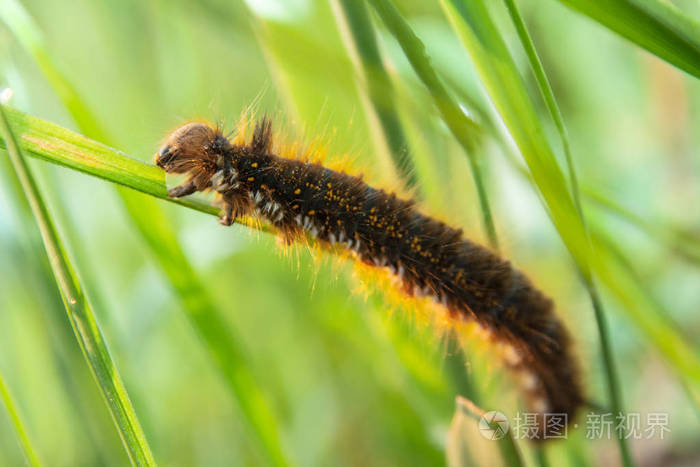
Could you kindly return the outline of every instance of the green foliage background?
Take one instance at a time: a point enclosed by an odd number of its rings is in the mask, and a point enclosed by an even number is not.
[[[461,354],[449,348],[437,330],[388,303],[379,289],[360,294],[350,266],[301,248],[283,257],[271,236],[240,225],[225,230],[210,216],[125,190],[73,171],[31,159],[33,172],[82,283],[157,462],[166,465],[443,465],[470,461],[483,466],[503,461],[496,443],[483,440],[475,423],[455,410],[454,396],[479,394],[479,406],[513,415],[518,411],[517,392],[483,345],[466,343],[470,394],[458,376]],[[353,154],[371,182],[386,185],[396,181],[396,140],[383,141],[360,60],[349,48],[343,7],[360,8],[362,1],[118,1],[21,1],[36,30],[9,14],[20,2],[3,0],[0,28],[0,84],[14,89],[13,107],[81,133],[149,163],[163,135],[184,120],[201,117],[233,127],[241,111],[255,101],[260,111],[273,115],[290,140],[323,137],[331,154]],[[518,1],[566,122],[586,215],[596,242],[613,248],[590,259],[620,282],[600,281],[625,411],[670,413],[670,431],[663,440],[628,440],[633,458],[650,466],[670,458],[698,459],[698,381],[693,372],[700,333],[700,150],[700,85],[696,79],[562,4],[568,4],[615,29],[615,16],[590,10],[591,1]],[[478,124],[467,155],[399,46],[373,8],[366,5],[391,79],[384,92],[392,93],[414,179],[426,210],[462,226],[470,237],[488,243],[468,158],[478,158],[503,253],[555,299],[559,313],[574,333],[592,400],[608,405],[596,327],[588,296],[562,239],[569,226],[555,230],[533,186],[521,175],[522,160],[490,102],[480,75],[438,3],[401,0],[396,4],[422,42],[447,90]],[[16,185],[5,152],[0,152],[0,380],[5,381],[37,456],[49,465],[122,465],[129,461],[105,404],[77,344],[45,260],[34,222]],[[636,15],[622,26],[630,40],[652,49],[692,73],[698,69],[698,5],[678,0],[680,20],[664,30]],[[564,168],[562,142],[543,102],[516,33],[501,2],[485,2],[520,69],[548,141]],[[552,465],[590,465],[619,459],[614,440],[586,440],[585,413],[568,441],[550,444],[544,451]],[[0,416],[0,466],[24,462],[11,417]],[[519,442],[525,463],[542,462],[542,454]],[[674,357],[672,341],[688,343],[692,358]],[[666,46],[671,33],[690,38],[683,49]],[[662,324],[668,338],[650,337],[648,322]],[[638,1],[601,2],[633,9],[645,12]]]

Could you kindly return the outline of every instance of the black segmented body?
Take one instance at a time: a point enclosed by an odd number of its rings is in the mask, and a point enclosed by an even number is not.
[[[341,245],[350,250],[364,263],[386,268],[397,277],[404,292],[411,296],[427,296],[444,306],[452,318],[476,320],[496,340],[506,344],[505,362],[519,374],[543,430],[547,423],[542,413],[556,414],[548,418],[549,423],[562,423],[564,413],[569,421],[583,401],[576,362],[571,354],[570,337],[554,313],[551,301],[539,292],[524,275],[489,250],[464,238],[462,232],[419,212],[412,202],[368,185],[359,177],[331,170],[321,165],[277,156],[271,152],[270,122],[264,119],[256,128],[250,144],[232,145],[219,131],[200,123],[185,125],[172,134],[156,158],[158,165],[170,172],[190,174],[186,183],[170,191],[171,196],[184,196],[200,190],[214,189],[225,212],[220,221],[229,226],[237,216],[255,215],[268,221],[290,240],[309,233],[323,244]]]

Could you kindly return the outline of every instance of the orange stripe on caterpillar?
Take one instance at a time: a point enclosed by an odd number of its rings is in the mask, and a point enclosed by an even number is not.
[[[570,336],[554,313],[552,302],[534,287],[528,278],[488,249],[464,238],[461,231],[420,212],[413,201],[401,199],[394,194],[370,186],[359,177],[329,169],[318,163],[281,157],[273,153],[271,123],[265,117],[256,124],[251,140],[231,142],[219,130],[202,123],[189,123],[173,132],[156,156],[156,164],[167,172],[187,174],[187,181],[169,191],[171,197],[186,196],[196,191],[213,190],[224,212],[219,222],[229,226],[237,217],[253,215],[270,223],[290,242],[310,234],[322,245],[343,247],[363,264],[388,270],[403,293],[410,297],[431,297],[452,320],[477,322],[493,340],[502,345],[505,365],[515,371],[530,402],[530,409],[539,414],[540,438],[547,438],[545,429],[571,421],[584,400],[580,383],[578,365],[572,354]]]

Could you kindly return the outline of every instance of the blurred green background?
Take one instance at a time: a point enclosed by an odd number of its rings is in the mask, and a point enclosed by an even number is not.
[[[245,351],[245,364],[270,403],[288,460],[295,465],[445,465],[445,450],[463,449],[478,466],[501,462],[496,443],[483,440],[474,421],[456,423],[454,397],[465,389],[452,364],[461,358],[437,330],[386,300],[381,290],[361,292],[350,265],[300,246],[283,256],[272,236],[243,227],[221,228],[212,217],[159,201],[180,245],[216,308]],[[243,110],[255,101],[258,111],[273,115],[291,142],[324,138],[331,158],[351,154],[372,184],[395,186],[397,177],[388,152],[376,144],[377,123],[370,117],[362,75],[349,53],[338,3],[321,0],[201,1],[24,0],[20,2],[39,27],[47,53],[96,118],[113,147],[149,162],[164,136],[185,119],[206,118],[232,128]],[[518,1],[567,123],[588,218],[622,254],[646,300],[697,350],[700,333],[700,131],[700,82],[555,1]],[[109,183],[42,162],[30,161],[84,286],[157,460],[164,465],[259,465],[264,463],[219,371],[187,317],[181,298]],[[47,465],[123,465],[128,461],[106,407],[75,342],[57,291],[48,280],[39,247],[4,160],[0,172],[0,368],[37,450]],[[556,301],[558,312],[573,331],[590,398],[603,404],[606,398],[593,312],[571,259],[535,192],[504,154],[519,157],[511,141],[486,134],[479,151],[503,253]],[[389,73],[424,209],[463,227],[468,236],[485,243],[478,202],[464,152],[448,130],[395,40],[370,10]],[[638,465],[692,465],[700,460],[698,407],[620,302],[602,287],[626,411],[669,413],[670,432],[662,439],[628,441]],[[436,69],[466,111],[494,114],[470,60],[437,4],[403,0],[397,4],[427,48]],[[13,107],[81,132],[32,56],[5,23],[0,23],[0,86],[14,89]],[[484,408],[516,413],[518,392],[487,348],[467,345],[466,372]],[[545,449],[552,466],[618,463],[614,440],[585,440],[584,413],[578,429]],[[8,417],[0,409],[0,465],[20,465],[24,459]],[[517,37],[500,2],[492,10],[506,42],[517,45]],[[691,17],[700,17],[696,1],[674,2]],[[612,199],[630,213],[616,213],[593,199]],[[552,145],[561,153],[554,125],[543,117]],[[536,462],[530,444],[520,443],[526,463]],[[526,70],[526,55],[513,45],[516,62]],[[523,73],[534,97],[537,92],[531,75]],[[691,255],[680,244],[698,247]]]

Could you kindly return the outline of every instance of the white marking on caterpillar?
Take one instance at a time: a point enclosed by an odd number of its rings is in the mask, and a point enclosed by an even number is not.
[[[330,233],[329,236],[329,240],[332,245],[335,245],[336,243],[336,237],[334,233]]]
[[[317,227],[316,226],[312,226],[311,229],[311,236],[312,234],[313,238],[317,238],[318,236],[319,231]]]
[[[217,187],[221,186],[224,178],[224,173],[223,169],[218,171],[211,177],[211,182],[212,186]]]
[[[345,239],[345,235],[343,231],[340,231],[339,235],[338,236],[338,241],[339,243],[343,243]]]
[[[263,196],[260,191],[256,191],[255,193],[254,200],[255,204],[259,204],[263,197]]]
[[[506,345],[504,349],[504,358],[507,363],[512,366],[516,366],[521,363],[522,359],[521,355],[517,351],[512,345]]]
[[[302,217],[299,213],[294,219],[296,223],[300,226],[302,225]]]
[[[537,388],[539,384],[539,378],[530,371],[523,371],[521,378],[524,389],[531,391]]]

